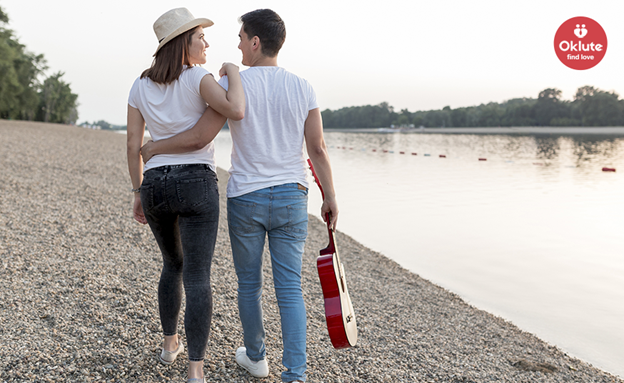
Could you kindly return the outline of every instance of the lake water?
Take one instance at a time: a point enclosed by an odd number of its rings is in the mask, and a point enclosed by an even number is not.
[[[573,355],[611,373],[624,377],[624,139],[620,136],[561,135],[391,134],[330,132],[325,135],[329,149],[341,211],[338,228],[372,249],[380,252],[417,274],[456,293],[473,305],[502,317]],[[218,166],[229,169],[230,135],[226,130],[216,138]],[[310,194],[310,212],[318,216],[322,197],[313,184]],[[615,168],[617,172],[602,172],[603,167]]]

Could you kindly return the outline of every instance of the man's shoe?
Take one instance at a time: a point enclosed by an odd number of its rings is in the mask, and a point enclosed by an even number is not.
[[[205,378],[189,378],[187,381],[187,383],[206,383],[206,382]]]
[[[237,349],[235,358],[238,365],[248,371],[252,376],[260,378],[264,378],[268,376],[269,372],[268,365],[266,358],[262,360],[256,362],[249,359],[246,353],[246,347],[241,347]]]
[[[178,346],[177,350],[173,351],[168,351],[163,349],[160,356],[160,362],[166,365],[169,365],[173,363],[178,355],[184,351],[184,348],[182,343],[179,337],[178,338]]]

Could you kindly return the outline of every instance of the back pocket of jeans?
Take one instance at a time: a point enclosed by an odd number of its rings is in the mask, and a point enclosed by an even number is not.
[[[241,234],[250,233],[254,231],[254,221],[253,216],[255,212],[257,204],[253,202],[241,201],[236,198],[228,198],[227,205],[228,225],[230,229],[236,233]]]
[[[140,192],[142,207],[145,212],[152,210],[154,207],[154,186],[144,182],[140,188]]]
[[[207,180],[204,178],[198,178],[196,179],[180,180],[176,181],[176,191],[179,202],[184,205],[192,207],[197,206],[205,202],[208,196],[208,189]]]

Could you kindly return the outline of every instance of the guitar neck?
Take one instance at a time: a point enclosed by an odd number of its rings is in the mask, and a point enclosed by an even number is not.
[[[341,279],[343,277],[341,264],[335,238],[335,233],[331,226],[331,214],[326,212],[325,219],[328,231],[329,241],[329,245],[324,249],[320,250],[320,255],[328,255],[335,254],[336,260],[338,264],[338,268]],[[321,184],[316,174],[312,163],[310,159],[307,160],[313,176],[315,181],[319,188],[324,201],[324,192]]]
[[[330,228],[330,218],[328,213],[327,220],[327,224],[328,232],[330,243],[328,247],[332,247],[332,251],[331,253],[335,254],[336,260],[339,266],[341,265],[339,254],[336,243],[335,236],[335,232],[334,230]],[[342,271],[340,271],[340,274],[342,274]]]

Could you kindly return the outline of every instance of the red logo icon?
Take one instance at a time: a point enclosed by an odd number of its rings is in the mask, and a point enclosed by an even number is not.
[[[560,61],[568,67],[577,70],[584,70],[592,68],[602,60],[607,50],[607,39],[606,34],[600,24],[591,18],[583,17],[575,17],[566,21],[560,26],[555,35],[554,44],[555,51]]]

